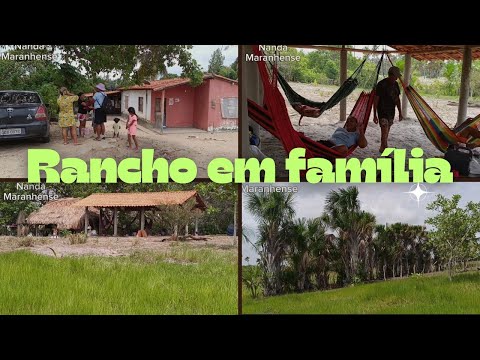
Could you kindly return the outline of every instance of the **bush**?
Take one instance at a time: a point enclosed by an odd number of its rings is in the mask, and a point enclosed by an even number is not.
[[[69,234],[68,236],[69,244],[72,245],[81,244],[85,244],[87,241],[87,235],[84,233],[78,233],[74,234]]]
[[[62,237],[67,237],[72,234],[72,232],[68,230],[64,229],[63,229],[59,231],[59,235]]]
[[[17,246],[20,247],[33,247],[35,244],[35,239],[32,237],[22,237],[17,240]]]
[[[261,285],[262,278],[261,277],[261,270],[259,266],[244,266],[242,274],[242,280],[244,284],[251,293],[252,298],[256,298],[259,296]]]

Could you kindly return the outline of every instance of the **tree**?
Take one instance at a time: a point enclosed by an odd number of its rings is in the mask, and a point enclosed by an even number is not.
[[[296,274],[296,289],[300,292],[307,291],[313,289],[313,285],[311,281],[312,274],[316,274],[317,286],[324,285],[323,283],[325,272],[325,263],[324,261],[326,245],[326,226],[320,218],[309,219],[301,218],[294,221],[290,227],[291,230],[288,235],[287,241],[289,245],[288,255]]]
[[[345,280],[348,284],[355,280],[359,273],[360,246],[367,241],[372,235],[375,225],[375,215],[361,210],[358,197],[359,193],[357,187],[351,186],[346,189],[332,190],[327,197],[326,201],[325,212],[323,218],[328,225],[337,232],[340,243],[341,254],[345,271]]]
[[[250,212],[257,220],[259,237],[255,244],[251,243],[256,249],[259,256],[259,264],[263,273],[262,279],[264,294],[265,296],[276,295],[282,293],[281,273],[284,264],[287,247],[287,241],[288,227],[295,213],[293,206],[294,198],[293,193],[274,192],[269,193],[248,193],[247,198],[247,208]]]
[[[193,86],[201,84],[203,80],[203,76],[200,66],[190,53],[191,45],[54,45],[42,50],[35,51],[27,50],[13,50],[7,46],[2,47],[12,54],[17,55],[25,53],[46,54],[55,55],[53,62],[37,61],[22,61],[19,66],[23,68],[23,73],[31,76],[35,73],[31,71],[27,67],[49,66],[64,71],[64,82],[59,86],[64,86],[81,74],[86,78],[92,79],[90,87],[103,74],[110,74],[114,76],[119,76],[124,80],[139,84],[146,80],[156,79],[160,75],[167,75],[167,68],[177,64],[183,69],[182,76],[189,77]],[[45,77],[42,82],[49,82]],[[68,64],[76,64],[74,67]],[[43,75],[48,77],[48,73]]]
[[[154,216],[161,221],[161,223],[169,227],[170,232],[176,237],[181,230],[185,229],[185,227],[192,223],[197,215],[194,209],[196,202],[193,198],[181,205],[174,205],[162,206],[157,209],[159,210],[155,212]]]
[[[19,200],[9,201],[4,199],[4,194],[9,194],[9,193],[21,195],[25,194],[39,194],[43,191],[25,190],[17,189],[17,183],[0,183],[0,192],[1,196],[0,201],[0,234],[6,234],[6,226],[8,226],[16,223],[17,218],[20,212],[24,212],[27,217],[31,212],[35,210],[40,206],[39,202],[27,200]]]
[[[208,70],[209,73],[220,74],[225,58],[220,48],[218,48],[213,52],[211,57],[209,61],[209,65]]]
[[[465,208],[460,208],[459,203],[461,196],[457,194],[450,199],[438,194],[436,200],[426,206],[428,210],[432,210],[437,212],[437,214],[429,218],[424,222],[433,226],[433,230],[429,232],[428,236],[430,243],[434,246],[439,257],[447,262],[448,273],[451,281],[455,270],[455,263],[466,258],[472,259],[479,256],[479,243],[476,235],[480,230],[480,203],[468,202]]]

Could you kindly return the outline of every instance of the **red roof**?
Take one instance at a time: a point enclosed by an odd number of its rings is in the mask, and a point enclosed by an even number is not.
[[[148,81],[141,85],[136,85],[128,87],[121,88],[121,90],[149,90],[158,91],[173,87],[182,85],[190,83],[190,78],[174,78],[172,79],[164,79],[160,80]],[[213,74],[205,74],[203,78],[205,80],[209,79],[216,78],[220,80],[237,83],[239,82],[219,75]]]
[[[105,94],[110,95],[120,93],[122,92],[119,90],[114,90],[112,91],[106,91]],[[93,97],[93,93],[84,93],[83,95],[87,97]]]
[[[157,91],[176,86],[190,83],[190,79],[186,78],[174,78],[172,79],[166,79],[150,81],[146,82],[141,85],[136,85],[122,88],[122,90],[152,90]]]

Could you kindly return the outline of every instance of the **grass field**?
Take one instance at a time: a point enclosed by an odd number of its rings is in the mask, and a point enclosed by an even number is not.
[[[480,314],[480,271],[456,275],[451,283],[445,274],[430,276],[412,277],[404,279],[385,281],[326,291],[297,294],[293,294],[257,299],[252,299],[245,288],[243,292],[243,313],[298,314],[465,314]]]
[[[179,247],[166,254],[138,253],[125,257],[71,257],[57,258],[34,254],[27,251],[18,251],[0,254],[0,314],[237,314],[237,270],[236,253],[207,249],[193,249]]]

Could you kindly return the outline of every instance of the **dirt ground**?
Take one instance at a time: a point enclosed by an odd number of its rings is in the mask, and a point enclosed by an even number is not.
[[[164,253],[180,245],[186,245],[193,248],[210,248],[222,251],[236,251],[237,247],[237,241],[234,245],[233,236],[215,235],[207,235],[208,241],[199,240],[195,241],[191,240],[187,241],[171,241],[166,237],[149,237],[145,238],[129,237],[89,237],[85,244],[80,244],[70,245],[66,238],[33,237],[34,245],[28,247],[20,245],[22,238],[4,236],[0,237],[0,253],[26,249],[38,254],[60,257],[71,256],[126,256],[138,251],[146,251],[154,253]]]
[[[425,157],[443,156],[431,143],[430,144],[409,103],[407,111],[407,118],[398,123],[398,111],[389,135],[388,146],[410,150],[416,147],[421,147],[424,151]],[[318,118],[302,118],[302,125],[298,127],[299,114],[286,102],[291,121],[295,129],[302,132],[307,136],[315,140],[328,139],[338,126],[342,128],[344,124],[339,122],[340,109],[339,105],[327,111]],[[277,176],[285,178],[288,174],[284,169],[284,161],[286,154],[280,142],[266,131],[260,128],[261,150],[269,157],[273,158],[277,165]],[[373,123],[373,113],[365,134],[369,145],[363,149],[359,148],[350,156],[360,158],[376,158],[380,156],[378,151],[380,146],[380,126]],[[425,99],[445,123],[451,127],[455,125],[457,119],[458,105],[448,100],[438,99],[426,96]],[[332,86],[327,86],[297,83],[291,83],[292,88],[305,97],[317,101],[325,101],[335,92],[336,88]],[[351,111],[360,92],[358,89],[347,98],[347,115]],[[480,111],[479,107],[468,107],[467,116],[472,117],[476,116]]]
[[[127,148],[127,135],[124,118],[120,121],[121,126],[120,139],[113,138],[113,116],[109,116],[106,126],[106,139],[101,141],[95,141],[93,134],[85,138],[80,138],[81,145],[74,146],[72,139],[68,145],[64,145],[60,129],[57,123],[51,123],[51,141],[47,144],[43,144],[33,141],[0,142],[0,178],[27,178],[27,149],[52,149],[57,151],[62,158],[71,157],[80,158],[87,161],[91,158],[104,158],[111,157],[118,161],[128,157],[141,157],[141,153]],[[155,149],[155,158],[163,157],[170,161],[183,157],[190,158],[196,163],[198,171],[197,178],[207,178],[207,167],[212,158],[225,157],[232,160],[238,156],[238,131],[232,131],[208,132],[197,129],[166,129],[163,135],[156,129],[151,129],[139,124],[137,131],[137,138],[140,149]],[[87,121],[87,128],[91,128],[91,121]]]

